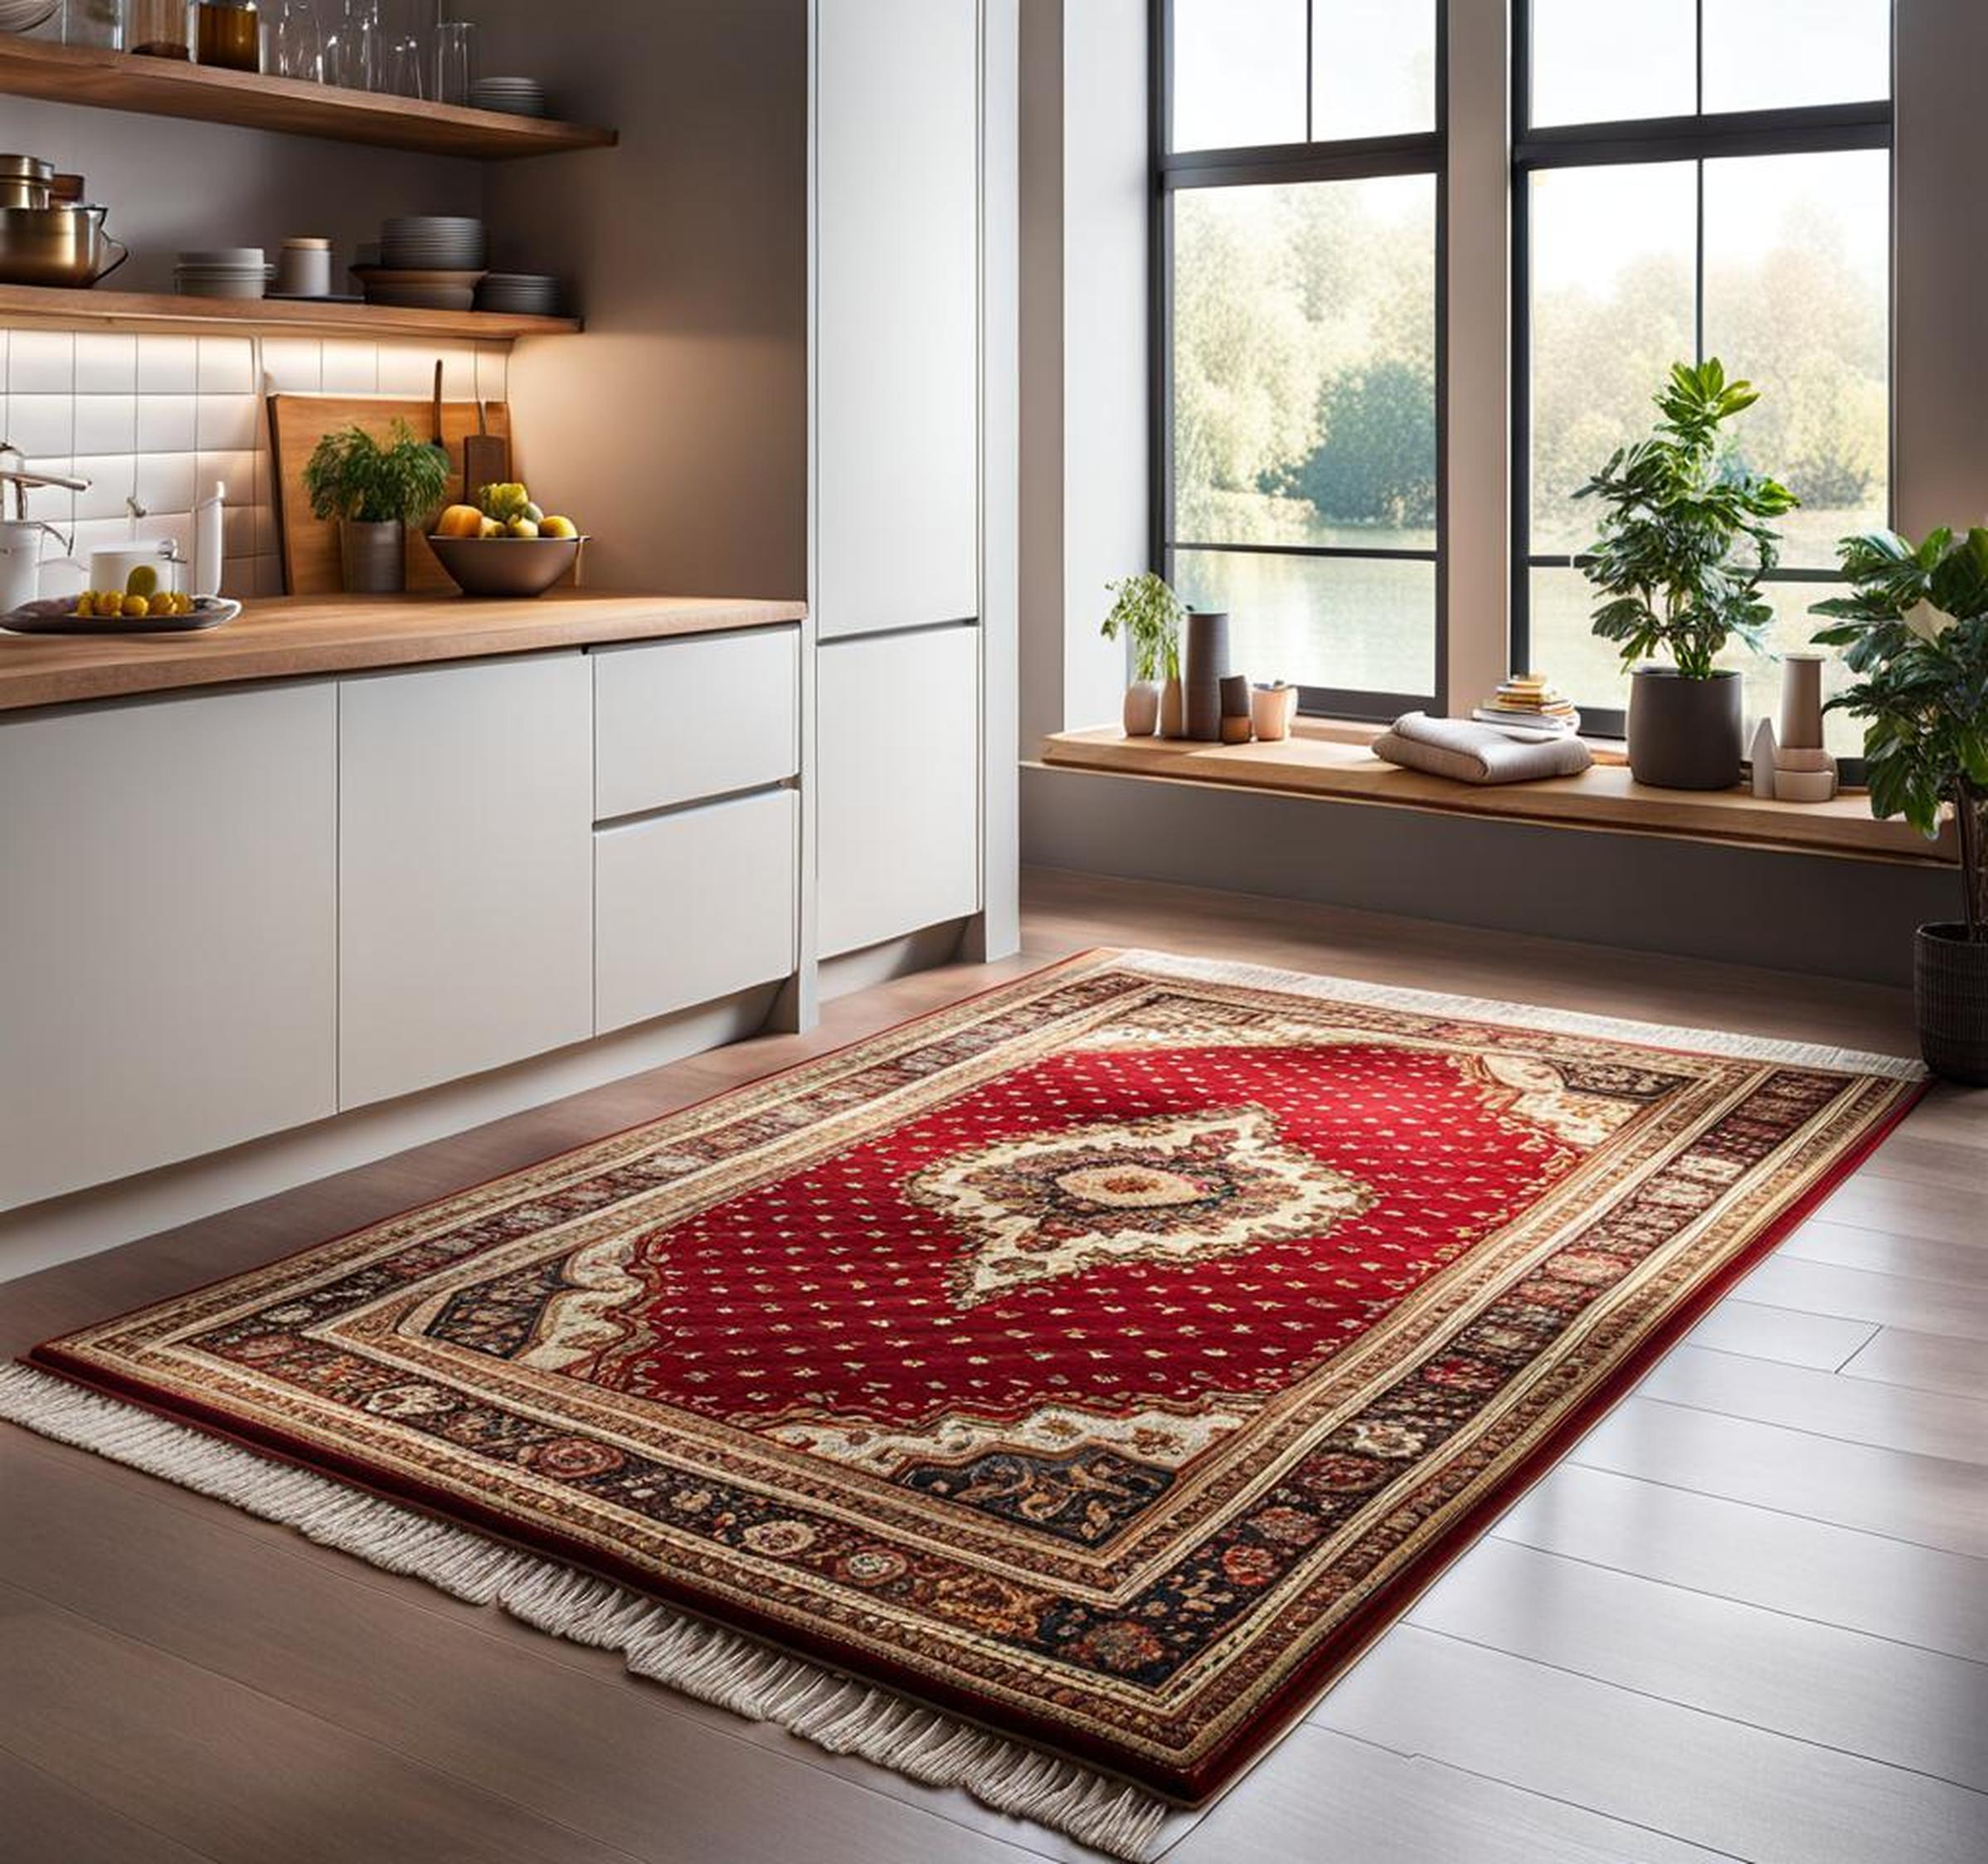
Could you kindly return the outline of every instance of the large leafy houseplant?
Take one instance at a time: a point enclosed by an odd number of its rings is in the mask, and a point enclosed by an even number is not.
[[[1814,606],[1832,623],[1815,635],[1818,644],[1840,648],[1855,681],[1829,704],[1862,720],[1871,808],[1877,817],[1903,816],[1927,837],[1937,836],[1948,809],[1955,820],[1961,856],[1964,920],[1918,928],[1914,971],[1921,1048],[1933,1070],[1964,1083],[1988,1086],[1988,529],[1976,528],[1961,536],[1937,528],[1918,544],[1887,530],[1844,540],[1839,558],[1854,593]]]
[[[1817,644],[1839,647],[1857,680],[1828,704],[1862,720],[1871,809],[1878,817],[1902,816],[1928,839],[1941,833],[1943,807],[1953,810],[1961,854],[1965,920],[1969,941],[1988,945],[1988,528],[1975,528],[1961,538],[1942,528],[1918,544],[1886,530],[1843,540],[1838,555],[1853,595],[1815,604],[1812,611],[1833,621],[1814,636]]]
[[[1742,749],[1738,675],[1714,664],[1733,639],[1762,652],[1773,615],[1758,586],[1778,561],[1779,538],[1771,522],[1796,507],[1796,496],[1777,480],[1741,468],[1730,455],[1725,426],[1760,398],[1749,382],[1728,379],[1716,357],[1697,365],[1677,363],[1654,401],[1660,417],[1649,437],[1618,450],[1574,495],[1606,508],[1584,572],[1605,599],[1592,612],[1592,632],[1616,645],[1633,675],[1630,734],[1631,764],[1640,780],[1673,787],[1720,788],[1737,780]],[[1666,655],[1675,670],[1644,664]]]

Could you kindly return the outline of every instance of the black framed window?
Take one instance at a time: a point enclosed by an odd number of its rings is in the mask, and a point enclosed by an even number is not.
[[[1614,449],[1648,431],[1652,397],[1671,361],[1715,355],[1764,392],[1735,426],[1739,457],[1791,484],[1804,504],[1782,523],[1785,561],[1770,586],[1779,649],[1804,647],[1814,627],[1807,606],[1832,591],[1837,538],[1888,521],[1891,502],[1891,0],[1648,0],[1602,9],[1587,0],[1530,0],[1517,7],[1514,85],[1514,669],[1548,673],[1580,707],[1587,731],[1621,733],[1627,689],[1612,648],[1588,629],[1596,599],[1578,566],[1596,514],[1570,495]],[[1774,662],[1736,653],[1747,675],[1747,715],[1772,713],[1780,672]],[[1834,718],[1831,747],[1852,754],[1860,747],[1854,723]]]
[[[1234,660],[1251,678],[1295,682],[1305,711],[1378,718],[1441,702],[1444,645],[1442,399],[1443,0],[1153,0],[1154,562],[1192,605],[1231,613]]]

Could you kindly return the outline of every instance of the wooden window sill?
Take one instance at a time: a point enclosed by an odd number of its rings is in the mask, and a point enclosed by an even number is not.
[[[1937,844],[1928,844],[1901,820],[1874,820],[1864,794],[1842,795],[1827,804],[1799,805],[1756,798],[1746,789],[1699,793],[1650,788],[1632,780],[1617,750],[1597,749],[1596,767],[1578,776],[1499,786],[1473,786],[1390,765],[1373,757],[1368,747],[1383,728],[1305,721],[1286,742],[1231,746],[1154,738],[1130,739],[1111,728],[1054,734],[1043,741],[1040,762],[1047,767],[1170,781],[1194,781],[1323,801],[1402,807],[1603,832],[1648,834],[1845,858],[1949,865],[1957,859],[1951,826]]]

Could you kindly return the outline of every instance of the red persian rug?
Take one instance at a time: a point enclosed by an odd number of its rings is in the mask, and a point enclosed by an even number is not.
[[[1136,954],[1075,959],[768,1080],[273,1263],[44,1345],[0,1386],[0,1411],[627,1657],[632,1669],[1136,1857],[1169,1803],[1202,1801],[1237,1775],[1736,1278],[1853,1168],[1914,1098],[1918,1065]]]

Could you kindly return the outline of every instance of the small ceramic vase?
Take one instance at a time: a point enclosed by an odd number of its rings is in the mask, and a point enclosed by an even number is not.
[[[1150,737],[1159,729],[1162,689],[1159,682],[1154,680],[1138,680],[1129,684],[1125,694],[1122,715],[1124,734],[1128,737]]]
[[[1206,742],[1218,742],[1221,735],[1221,681],[1229,674],[1229,616],[1226,611],[1194,611],[1187,616],[1185,653],[1186,734],[1188,737]]]
[[[1225,677],[1220,683],[1221,720],[1220,724],[1221,741],[1225,743],[1248,742],[1252,734],[1249,684],[1246,677],[1239,674]]]
[[[1789,653],[1784,656],[1777,742],[1781,749],[1820,750],[1823,746],[1822,673],[1823,655],[1814,653]]]
[[[1261,742],[1282,742],[1289,737],[1296,708],[1297,688],[1286,683],[1256,686],[1249,696],[1254,736]]]
[[[1184,689],[1183,680],[1177,676],[1167,680],[1163,686],[1159,706],[1159,732],[1161,737],[1175,739],[1186,737]]]

